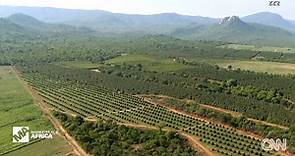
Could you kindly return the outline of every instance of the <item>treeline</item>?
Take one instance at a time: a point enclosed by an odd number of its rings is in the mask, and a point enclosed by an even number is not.
[[[137,156],[144,156],[148,155],[155,156],[169,156],[173,155],[182,156],[195,156],[199,154],[191,148],[188,141],[175,132],[168,132],[153,130],[141,130],[127,127],[123,125],[118,125],[111,121],[100,120],[95,123],[91,122],[84,121],[82,117],[71,117],[59,112],[55,112],[54,115],[56,117],[60,120],[62,124],[68,131],[81,145],[86,152],[92,155],[101,156],[128,156],[132,155]]]
[[[284,94],[276,89],[258,89],[251,85],[245,86],[240,86],[237,81],[238,80],[230,79],[231,80],[224,81],[222,82],[214,80],[215,81],[205,80],[207,83],[198,84],[197,88],[200,89],[206,90],[210,92],[219,92],[229,94],[252,98],[258,100],[262,100],[266,102],[275,104],[279,104],[287,108],[288,109],[293,109],[294,105],[293,103],[284,96]]]

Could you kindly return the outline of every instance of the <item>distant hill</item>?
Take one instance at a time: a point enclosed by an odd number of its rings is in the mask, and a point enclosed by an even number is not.
[[[259,24],[249,23],[244,22],[240,18],[236,16],[228,17],[223,19],[217,24],[212,25],[208,26],[190,26],[186,28],[180,28],[175,31],[170,35],[185,39],[196,39],[215,40],[244,43],[259,44],[264,44],[279,45],[290,44],[295,41],[295,36],[294,34],[279,28]]]
[[[72,35],[79,34],[84,35],[90,34],[94,34],[98,33],[88,28],[77,28],[72,26],[61,24],[51,24],[43,22],[40,21],[30,16],[17,13],[19,14],[14,14],[8,17],[4,18],[0,18],[0,35],[6,35],[7,38],[9,35],[18,36],[16,35],[29,36],[40,35],[69,34],[74,34]]]
[[[93,32],[92,30],[85,28],[77,28],[73,26],[62,24],[54,24],[42,22],[30,16],[19,13],[15,14],[14,14],[6,18],[8,20],[24,28],[31,29],[29,30],[40,32],[53,32],[57,33],[59,32],[63,33],[82,32],[86,33],[87,32]]]
[[[281,28],[286,30],[295,32],[295,27],[294,23],[291,22],[285,19],[281,16],[280,15],[268,12],[260,12],[262,13],[258,13],[251,15],[243,17],[242,20],[246,22],[262,24],[272,26]]]
[[[22,14],[21,14],[17,13],[19,14],[14,14],[6,18],[6,19],[15,24],[21,27],[37,31],[37,30],[40,31],[44,31],[49,29],[49,24],[44,23],[32,17]]]
[[[14,23],[9,20],[8,20],[4,18],[0,18],[0,33],[2,34],[6,33],[4,34],[17,33],[23,33],[21,32],[25,31],[25,29]]]

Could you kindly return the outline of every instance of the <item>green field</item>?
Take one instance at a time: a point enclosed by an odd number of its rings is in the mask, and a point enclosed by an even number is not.
[[[282,63],[272,62],[253,61],[247,61],[229,60],[224,60],[214,63],[222,67],[226,68],[230,65],[235,69],[239,68],[244,70],[248,70],[258,72],[264,72],[276,74],[295,74],[295,64]]]
[[[264,46],[258,47],[254,45],[250,45],[236,44],[225,44],[227,45],[218,46],[222,48],[227,48],[239,50],[244,50],[261,51],[277,52],[288,53],[295,53],[295,48],[282,47],[278,47]]]
[[[225,60],[207,59],[195,59],[195,61],[208,63],[213,65],[217,65],[221,67],[226,68],[230,65],[235,69],[239,68],[243,70],[248,70],[256,72],[260,72],[265,73],[265,72],[275,74],[285,74],[283,75],[291,74],[295,74],[295,64],[287,63],[270,62],[262,61],[255,61],[235,60]]]
[[[107,64],[120,64],[127,63],[125,64],[135,65],[139,64],[143,65],[143,68],[148,71],[156,71],[160,72],[173,71],[180,70],[185,68],[189,68],[190,67],[176,62],[172,59],[156,57],[156,56],[137,55],[122,55],[124,56],[117,57],[113,59],[106,61]]]
[[[41,112],[36,105],[33,104],[33,100],[30,94],[24,89],[22,82],[19,81],[11,67],[0,66],[0,120],[0,153],[1,154],[16,148],[22,147],[24,144],[12,143],[12,126],[28,126],[32,130],[54,130],[50,123]],[[37,144],[43,144],[43,140],[39,142],[35,143],[28,146],[27,147],[33,146],[37,146]],[[41,148],[34,148],[36,149],[31,148],[31,151],[34,151],[36,154]],[[54,145],[55,147],[55,140],[51,143],[49,142],[47,147]],[[20,155],[26,155],[26,152],[25,152]]]
[[[68,144],[63,139],[59,137],[55,137],[54,139],[50,140],[44,140],[40,142],[32,144],[32,145],[24,147],[20,149],[9,153],[4,156],[16,156],[20,155],[31,156],[36,156],[37,152],[38,154],[38,156],[64,156],[65,154],[70,152],[66,145]],[[68,156],[70,156],[69,154]],[[44,148],[45,147],[47,148]],[[64,148],[61,148],[62,147]]]

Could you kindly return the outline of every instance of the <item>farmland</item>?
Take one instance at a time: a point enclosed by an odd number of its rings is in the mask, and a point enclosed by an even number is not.
[[[0,93],[1,91],[0,100],[0,109],[1,111],[0,116],[1,120],[0,125],[0,139],[1,137],[0,144],[1,144],[0,151],[0,155],[7,152],[11,151],[22,148],[22,155],[33,155],[29,153],[33,153],[38,152],[39,148],[30,148],[36,146],[41,146],[44,142],[42,141],[36,142],[30,145],[17,143],[12,143],[12,126],[29,126],[30,129],[35,130],[54,130],[47,118],[43,114],[41,110],[35,105],[32,96],[28,92],[23,86],[22,82],[18,80],[12,67],[4,66],[0,66]],[[62,144],[62,140],[57,137],[52,140],[47,141],[46,145],[49,147],[57,144],[61,145],[51,150],[52,154],[66,146]]]
[[[195,61],[203,63],[208,63],[213,65],[217,65],[223,68],[228,68],[229,65],[234,69],[246,70],[264,73],[289,75],[287,74],[295,74],[295,65],[291,63],[284,63],[264,61],[246,60],[221,59],[209,59],[196,58],[192,59],[187,59],[190,60]],[[182,70],[191,68],[193,67],[183,65],[183,64],[173,61],[176,59],[168,58],[162,58],[158,56],[139,55],[133,54],[129,54],[127,55],[119,56],[104,62],[107,65],[120,65],[124,64],[133,65],[140,65],[144,67],[144,70],[151,71],[165,72]],[[55,64],[70,68],[90,69],[95,70],[93,69],[98,69],[106,65],[99,63],[93,63],[89,61],[67,61],[61,62]]]
[[[59,156],[63,156],[63,155],[71,153],[71,149],[67,146],[67,142],[60,137],[57,137],[52,140],[44,140],[40,142],[35,143],[29,146],[24,147],[18,150],[16,150],[7,154],[4,155],[7,156],[14,156],[19,155],[32,156],[36,156],[36,153],[42,153],[42,155]],[[45,147],[47,148],[44,148]]]
[[[295,53],[295,48],[281,47],[262,46],[248,45],[244,44],[246,45],[238,44],[228,44],[220,46],[222,48],[227,48],[239,50],[243,50],[260,51],[276,52],[281,53]]]
[[[211,64],[221,66],[219,67],[227,68],[231,65],[233,69],[237,69],[239,68],[242,70],[247,70],[264,73],[266,72],[272,74],[281,74],[286,75],[291,74],[295,74],[295,65],[290,63],[285,63],[271,62],[259,61],[255,61],[235,60],[220,60],[209,59],[205,60],[199,60],[202,62],[206,62]]]
[[[225,154],[268,155],[272,154],[264,151],[260,148],[260,140],[240,133],[233,128],[228,127],[199,119],[170,110],[165,107],[147,102],[140,98],[135,97],[131,95],[112,91],[103,87],[93,86],[81,83],[75,83],[68,81],[58,80],[39,73],[33,73],[26,69],[24,69],[22,74],[25,81],[29,82],[39,93],[43,97],[45,102],[55,109],[60,111],[78,115],[90,119],[109,119],[121,123],[132,123],[142,125],[148,125],[158,127],[160,126],[164,128],[177,131],[194,136],[201,142],[214,152]]]
[[[118,13],[100,10],[77,10],[46,7],[47,8],[0,6],[0,141],[0,155],[9,156],[157,156],[295,156],[295,41],[294,26],[282,16],[267,12],[259,13],[239,18],[240,15],[218,19],[222,16],[214,13],[217,9],[209,11],[217,17],[191,15],[187,16],[176,13],[161,13],[147,15]],[[13,127],[29,127],[31,136],[36,136],[31,131],[57,131],[52,139],[46,138],[30,139],[29,143],[13,143],[12,138],[22,138],[26,133],[19,131],[14,135]],[[265,145],[281,144],[277,148],[264,148],[263,143],[264,139],[278,142],[268,142]],[[278,140],[286,140],[287,144],[282,144]],[[253,23],[245,19],[256,19]],[[259,18],[264,24],[257,23]],[[238,14],[244,8],[238,8]],[[268,21],[276,23],[271,26]],[[182,6],[188,5],[184,1]]]
[[[123,63],[132,65],[136,65],[141,64],[144,68],[144,70],[151,71],[157,71],[161,72],[170,71],[174,71],[187,68],[190,68],[181,64],[176,62],[172,59],[164,58],[157,56],[140,55],[136,55],[132,54],[134,55],[125,55],[111,59],[104,62],[107,64],[123,64]]]
[[[293,64],[246,60],[257,53],[247,54],[240,51],[233,51],[225,54],[227,59],[192,58],[183,56],[157,54],[124,53],[120,52],[106,53],[94,58],[63,60],[49,63],[40,61],[20,63],[16,66],[24,81],[34,88],[49,109],[64,113],[70,117],[76,115],[74,119],[63,125],[87,153],[97,153],[97,150],[106,150],[108,146],[116,145],[112,143],[102,143],[107,145],[99,148],[93,148],[97,141],[89,142],[85,141],[99,134],[93,131],[92,136],[76,134],[84,131],[89,128],[75,129],[68,125],[81,119],[86,120],[85,126],[90,124],[88,122],[100,122],[111,121],[119,125],[137,125],[139,129],[143,127],[166,132],[174,132],[202,146],[197,148],[197,154],[205,151],[214,155],[275,155],[275,151],[269,152],[263,151],[260,146],[261,139],[266,136],[275,137],[285,137],[290,139],[290,151],[294,145],[293,137],[294,113],[294,80],[292,76],[286,74],[292,71],[280,69],[287,65]],[[172,103],[164,105],[150,101],[145,98],[138,98],[137,94],[160,94],[179,99],[186,99],[196,101],[191,105],[185,105]],[[50,144],[50,142],[40,142],[12,153],[25,151],[29,154],[43,144]],[[237,117],[208,109],[203,109],[202,104],[219,109],[230,111],[241,115]],[[262,71],[259,73],[246,71],[247,67],[237,66],[239,63],[244,64],[253,62],[257,63],[251,66],[254,71],[256,66]],[[54,152],[62,142],[49,146],[48,153]],[[134,146],[127,148],[127,153],[139,147],[134,141]],[[239,57],[245,54],[244,60],[229,59],[229,57]],[[283,75],[272,75],[264,73],[266,71]],[[278,125],[285,128],[281,129],[271,125]],[[265,57],[270,53],[260,53]],[[62,146],[57,152],[64,151]],[[271,57],[279,53],[271,53]],[[141,152],[148,152],[147,148]],[[109,131],[102,132],[108,135]],[[229,70],[228,65],[232,66]],[[249,118],[254,120],[245,120]]]

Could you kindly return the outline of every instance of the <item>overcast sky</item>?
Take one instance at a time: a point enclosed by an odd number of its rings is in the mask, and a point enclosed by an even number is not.
[[[41,6],[62,8],[79,9],[93,9],[104,10],[119,13],[146,14],[151,14],[169,12],[173,12],[181,14],[192,15],[198,15],[212,17],[222,17],[226,16],[233,15],[243,16],[259,12],[266,11],[277,13],[288,19],[292,19],[295,20],[295,0],[279,0],[282,6],[276,7],[272,7],[268,6],[270,0],[0,0],[0,5],[28,6]]]

